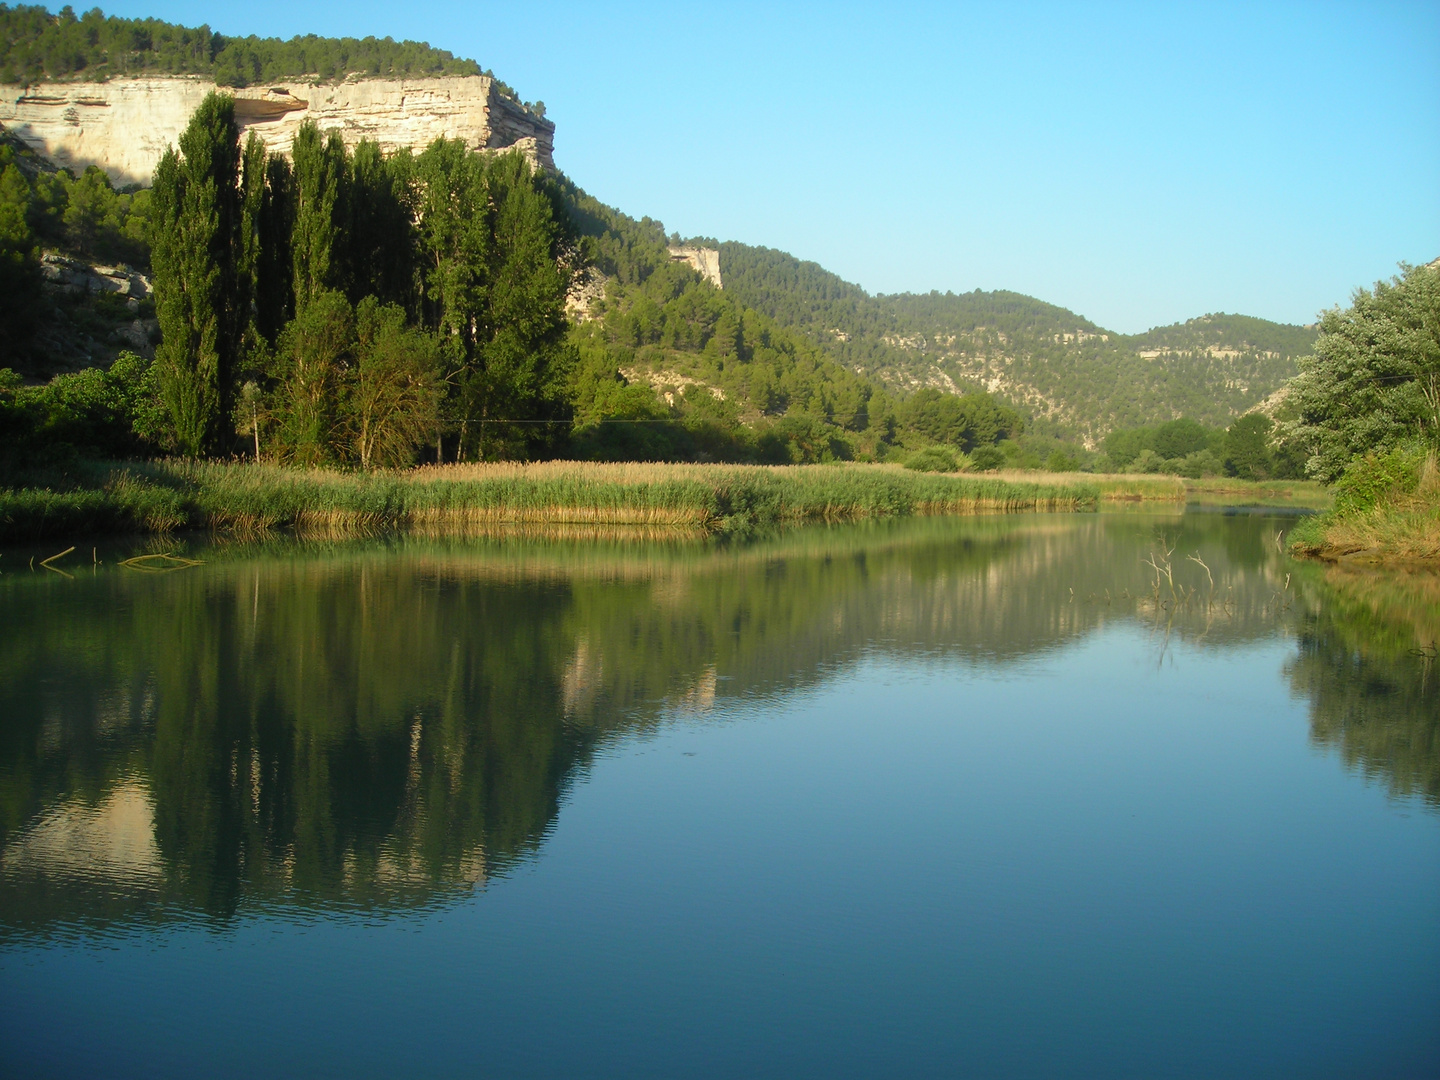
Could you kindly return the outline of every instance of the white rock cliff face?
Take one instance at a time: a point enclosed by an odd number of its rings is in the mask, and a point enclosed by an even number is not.
[[[355,79],[336,84],[282,82],[242,89],[218,88],[208,80],[179,77],[120,78],[101,83],[46,83],[9,91],[0,101],[0,123],[47,159],[78,172],[91,165],[101,166],[116,184],[148,184],[161,157],[177,140],[206,94],[216,89],[234,95],[242,135],[253,130],[270,150],[289,154],[296,131],[305,120],[314,120],[322,131],[338,130],[349,146],[369,137],[388,153],[406,146],[418,152],[438,137],[461,139],[472,149],[520,149],[533,164],[552,170],[554,125],[501,96],[488,76],[414,79]]]
[[[686,246],[670,246],[668,250],[671,261],[686,263],[698,272],[704,280],[708,281],[718,289],[723,289],[720,266],[720,253],[718,249]]]

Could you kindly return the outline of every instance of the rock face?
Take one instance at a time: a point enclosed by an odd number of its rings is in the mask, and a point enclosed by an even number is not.
[[[685,246],[670,246],[668,250],[672,262],[683,262],[691,266],[706,280],[719,289],[723,288],[720,269],[720,254],[717,249]]]
[[[242,134],[253,130],[270,150],[288,154],[300,124],[313,119],[323,131],[338,130],[349,146],[369,137],[389,152],[405,147],[420,151],[437,137],[461,139],[472,149],[520,149],[533,164],[552,170],[554,125],[500,95],[490,77],[471,76],[412,80],[354,79],[335,84],[281,82],[243,89],[218,88],[206,79],[154,77],[112,80],[104,83],[49,83],[9,90],[0,102],[0,124],[44,157],[78,173],[91,164],[101,166],[116,184],[148,184],[165,149],[175,144],[205,95],[215,89],[234,95]]]

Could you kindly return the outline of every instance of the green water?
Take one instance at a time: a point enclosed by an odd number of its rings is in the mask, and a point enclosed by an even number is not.
[[[799,530],[745,543],[524,538],[169,544],[200,564],[163,573],[118,564],[139,546],[77,551],[48,572],[17,550],[0,554],[0,1047],[21,1075],[529,1075],[1426,1076],[1440,1067],[1440,586],[1432,575],[1339,572],[1286,559],[1277,540],[1293,518],[1196,513],[997,516]]]

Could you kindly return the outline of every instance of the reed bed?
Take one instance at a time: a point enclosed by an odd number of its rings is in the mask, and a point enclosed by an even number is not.
[[[1184,501],[1184,485],[1153,477],[1094,478],[1075,474],[927,474],[881,465],[762,466],[562,462],[453,465],[368,474],[244,464],[175,461],[99,467],[69,490],[0,490],[0,541],[34,540],[85,532],[164,532],[189,525],[248,536],[282,528],[315,535],[344,535],[395,529],[441,534],[484,532],[517,525],[595,529],[626,527],[694,533],[742,533],[758,527],[927,514],[1087,510],[1113,499]]]

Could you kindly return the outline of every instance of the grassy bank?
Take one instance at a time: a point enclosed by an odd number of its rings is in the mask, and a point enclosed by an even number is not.
[[[1440,471],[1434,454],[1408,459],[1403,452],[1359,463],[1337,483],[1334,509],[1303,522],[1289,534],[1292,554],[1334,561],[1440,563]]]
[[[1095,478],[1072,474],[928,474],[875,465],[765,467],[761,466],[561,463],[460,465],[370,474],[179,461],[85,466],[48,485],[0,491],[0,542],[21,542],[92,533],[163,532],[189,527],[250,533],[286,528],[308,533],[338,533],[382,529],[458,532],[499,524],[663,527],[699,532],[739,532],[761,526],[911,515],[1040,510],[1071,511],[1093,509],[1106,499],[1184,501],[1183,485],[1168,477]]]

